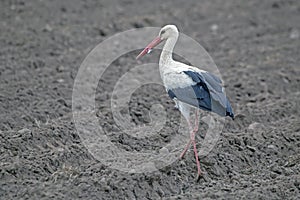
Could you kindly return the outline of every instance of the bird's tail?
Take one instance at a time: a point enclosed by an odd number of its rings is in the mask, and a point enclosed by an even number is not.
[[[231,105],[228,99],[226,97],[226,116],[228,116],[232,118],[234,121],[234,113],[233,113]]]

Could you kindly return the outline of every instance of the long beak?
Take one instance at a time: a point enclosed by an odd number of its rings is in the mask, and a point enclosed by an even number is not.
[[[137,59],[141,58],[143,56],[148,53],[150,53],[152,49],[160,43],[162,42],[161,38],[159,36],[155,38],[152,42],[147,45],[143,51],[141,51],[141,53],[135,58]]]

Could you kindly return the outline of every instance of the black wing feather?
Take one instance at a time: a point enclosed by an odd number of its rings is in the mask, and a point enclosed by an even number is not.
[[[195,85],[190,86],[183,88],[177,88],[168,90],[168,94],[172,99],[176,97],[179,100],[186,103],[202,109],[214,112],[222,116],[229,116],[234,119],[234,114],[233,114],[231,105],[222,89],[222,81],[216,76],[210,73],[206,72],[202,73],[193,71],[182,71],[187,75],[195,82]]]

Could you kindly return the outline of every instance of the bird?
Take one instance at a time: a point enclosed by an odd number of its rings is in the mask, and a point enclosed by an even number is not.
[[[199,127],[199,109],[212,112],[224,117],[228,116],[234,119],[234,115],[233,110],[225,92],[221,79],[212,73],[206,71],[174,60],[173,57],[173,50],[178,39],[179,35],[179,31],[175,25],[167,25],[162,27],[157,37],[144,48],[136,58],[136,60],[151,52],[154,47],[163,42],[164,44],[159,61],[159,70],[162,81],[168,95],[175,103],[175,107],[179,110],[187,122],[188,126],[189,126],[190,136],[189,140],[183,151],[180,155],[181,160],[182,159],[192,143],[193,146],[194,154],[197,166],[197,181],[202,175],[197,148],[196,149],[195,135],[198,131]],[[195,119],[193,123],[191,113],[195,109]]]

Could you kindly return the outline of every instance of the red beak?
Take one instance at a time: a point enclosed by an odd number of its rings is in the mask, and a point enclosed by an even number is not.
[[[145,48],[136,58],[137,59],[141,58],[143,56],[148,53],[150,53],[151,50],[160,43],[162,42],[161,38],[159,36],[155,38],[152,42],[148,44]]]

